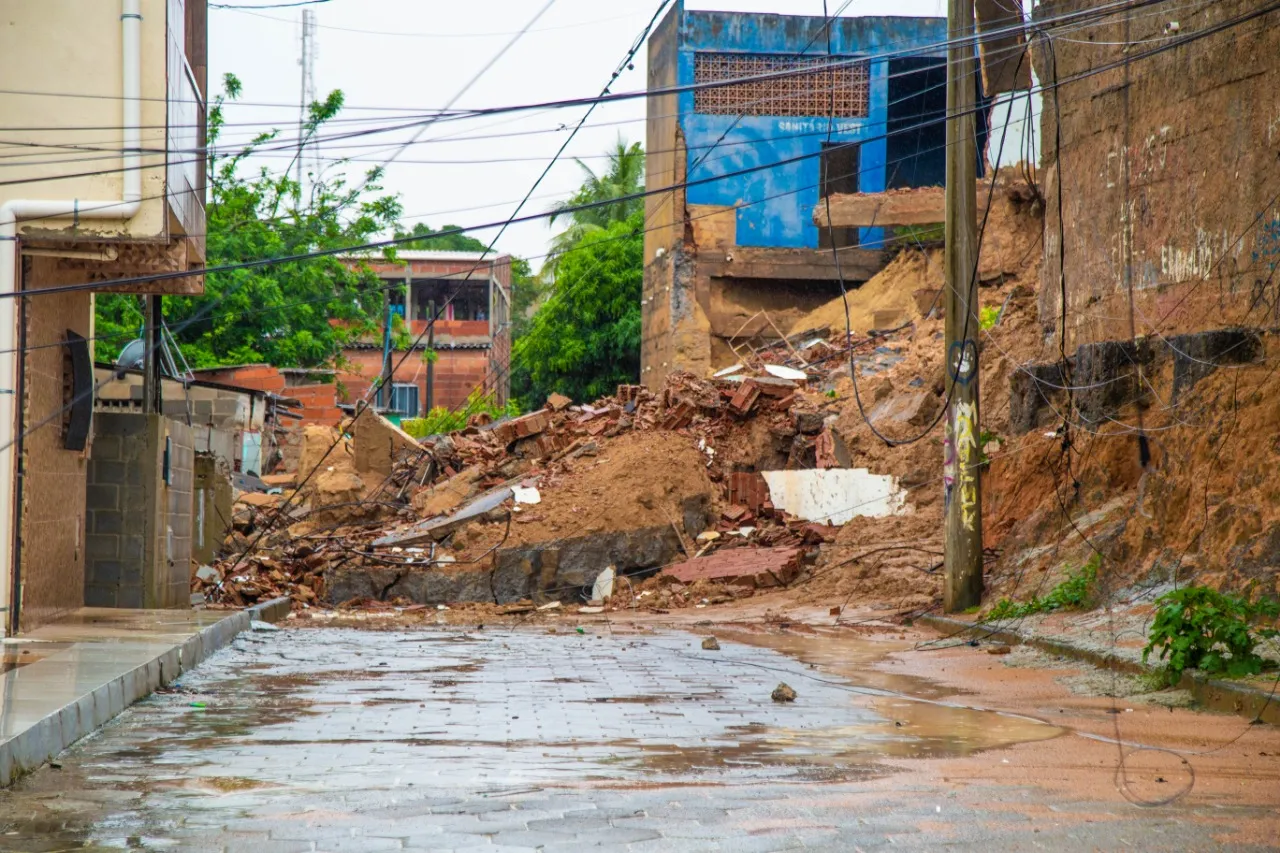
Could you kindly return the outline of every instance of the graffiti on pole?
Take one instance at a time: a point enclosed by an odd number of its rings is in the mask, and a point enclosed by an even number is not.
[[[949,509],[956,481],[957,465],[957,457],[955,451],[955,443],[949,434],[944,440],[944,467],[943,471],[944,493],[944,511]],[[947,433],[951,432],[949,423]]]
[[[977,409],[973,402],[957,402],[954,407],[954,423],[952,431],[955,446],[948,451],[955,459],[955,482],[959,495],[962,525],[967,530],[975,529],[979,508],[977,499],[978,455]]]

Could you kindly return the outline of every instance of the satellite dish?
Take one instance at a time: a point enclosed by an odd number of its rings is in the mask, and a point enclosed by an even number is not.
[[[132,369],[137,370],[143,369],[145,362],[146,346],[144,340],[139,338],[131,341],[123,348],[116,360],[117,371],[121,372]]]

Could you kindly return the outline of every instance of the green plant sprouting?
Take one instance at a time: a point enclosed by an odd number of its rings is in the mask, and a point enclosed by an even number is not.
[[[983,621],[989,622],[1023,618],[1033,614],[1082,608],[1088,603],[1098,574],[1100,559],[1095,555],[1078,571],[1068,571],[1067,578],[1056,586],[1045,597],[1034,597],[1025,602],[1016,603],[1006,597],[999,600],[986,615]]]
[[[1185,670],[1197,669],[1204,673],[1238,677],[1258,674],[1268,663],[1255,652],[1258,641],[1274,638],[1280,634],[1275,628],[1257,626],[1258,622],[1265,619],[1274,620],[1280,615],[1280,603],[1270,597],[1251,602],[1246,596],[1223,593],[1204,586],[1187,586],[1164,594],[1156,602],[1157,610],[1141,657],[1145,664],[1153,651],[1164,664],[1164,674],[1169,684],[1178,684]]]
[[[981,330],[986,331],[992,328],[998,324],[1000,320],[1002,312],[1001,308],[994,306],[981,307],[979,314],[979,325]]]

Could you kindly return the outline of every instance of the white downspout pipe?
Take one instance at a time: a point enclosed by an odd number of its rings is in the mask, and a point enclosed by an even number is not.
[[[76,220],[130,220],[139,212],[142,196],[141,145],[141,0],[121,0],[122,67],[123,191],[121,200],[11,200],[0,206],[0,294],[14,294],[19,274],[17,237],[18,223],[22,221],[72,217]],[[14,350],[18,339],[16,297],[2,297],[0,301],[0,445],[0,495],[15,505],[17,418],[18,357]],[[10,621],[13,588],[16,527],[22,507],[14,505],[11,512],[0,511],[0,605],[7,634]],[[35,413],[41,418],[49,413]]]

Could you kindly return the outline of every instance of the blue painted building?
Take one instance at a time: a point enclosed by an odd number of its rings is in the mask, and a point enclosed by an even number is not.
[[[863,281],[882,266],[885,235],[880,228],[830,229],[816,227],[812,214],[824,195],[943,184],[945,175],[945,19],[904,17],[838,18],[830,26],[830,58],[824,17],[688,11],[678,3],[650,38],[647,140],[647,213],[643,369],[645,382],[655,388],[671,370],[684,369],[700,374],[733,361],[733,339],[766,335],[760,311],[781,326],[777,314],[810,310],[839,292],[831,247],[840,248],[844,277]],[[721,81],[795,71],[765,80],[716,86]]]
[[[936,81],[935,98],[922,98],[939,116],[945,111],[945,70],[937,64],[946,50],[895,59],[867,59],[866,63],[761,83],[680,93],[680,122],[688,154],[689,204],[720,205],[748,202],[738,210],[738,243],[757,246],[818,247],[819,233],[811,218],[824,184],[839,183],[842,191],[880,192],[890,187],[941,184],[945,173],[941,125],[932,146],[917,133],[909,139],[888,136],[890,117],[921,116],[921,97],[890,97],[891,82],[909,75],[924,88]],[[676,80],[679,87],[788,69],[806,62],[828,64],[824,18],[751,14],[678,12],[681,16]],[[947,39],[945,18],[839,18],[831,28],[831,53],[843,60],[939,45]],[[863,246],[880,240],[878,228],[858,240]],[[770,162],[784,165],[740,175],[733,174]],[[921,64],[937,69],[934,74],[917,70]],[[723,180],[699,184],[704,179],[723,176]]]

